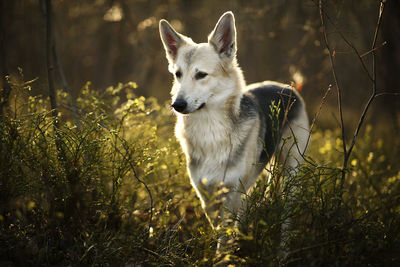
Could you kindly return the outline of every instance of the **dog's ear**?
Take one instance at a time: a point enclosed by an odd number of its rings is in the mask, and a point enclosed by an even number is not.
[[[173,62],[175,60],[179,47],[185,43],[185,37],[174,30],[174,29],[166,20],[162,19],[159,23],[159,27],[160,35],[162,42],[166,51],[166,55],[168,59],[169,60]]]
[[[236,31],[234,15],[230,10],[221,16],[214,29],[211,33],[208,38],[208,42],[213,45],[217,52],[221,58],[226,58],[233,59],[236,53]]]

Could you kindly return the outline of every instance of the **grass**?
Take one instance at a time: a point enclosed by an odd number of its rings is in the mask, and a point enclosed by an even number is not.
[[[317,129],[312,136],[308,156],[310,163],[303,164],[297,176],[282,182],[282,168],[278,165],[270,170],[272,180],[260,179],[252,192],[248,194],[246,216],[237,219],[240,231],[235,228],[225,228],[220,231],[235,237],[229,242],[222,255],[215,255],[217,233],[212,231],[186,174],[185,158],[173,134],[174,118],[168,106],[159,104],[155,99],[139,97],[134,94],[136,83],[120,84],[101,93],[91,89],[90,83],[83,87],[81,94],[73,104],[66,93],[58,92],[60,104],[59,128],[54,128],[47,98],[28,96],[29,82],[13,82],[14,97],[7,114],[0,122],[0,265],[16,266],[69,265],[100,266],[185,266],[190,265],[209,266],[217,262],[242,266],[394,266],[400,264],[400,185],[399,140],[394,137],[382,139],[368,126],[356,145],[343,191],[340,187],[340,168],[342,160],[340,130]],[[288,221],[290,225],[285,237],[281,237],[281,224]],[[282,258],[282,250],[288,255]]]

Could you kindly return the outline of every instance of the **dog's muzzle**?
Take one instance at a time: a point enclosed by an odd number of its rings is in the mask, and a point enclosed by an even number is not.
[[[183,112],[187,106],[187,102],[183,99],[180,98],[176,99],[172,105],[173,108],[178,112],[183,113]]]
[[[179,98],[180,99],[176,99],[172,105],[171,105],[174,110],[178,112],[184,114],[186,114],[191,113],[186,110],[187,106],[187,102],[183,99]],[[205,105],[205,103],[202,103],[195,111],[202,109]]]

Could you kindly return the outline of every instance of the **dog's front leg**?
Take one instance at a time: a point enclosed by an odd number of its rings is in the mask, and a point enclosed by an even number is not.
[[[229,236],[226,233],[228,229],[235,226],[230,216],[239,212],[241,205],[241,196],[236,187],[222,182],[216,183],[204,183],[200,186],[197,187],[200,199],[207,218],[214,229],[218,231],[219,233],[217,248],[217,253],[220,253],[223,246],[229,240]]]
[[[242,197],[243,193],[238,188],[233,186],[225,185],[219,191],[220,194],[219,197],[221,204],[219,212],[218,230],[219,234],[217,248],[217,253],[221,253],[226,247],[226,243],[231,240],[232,242],[236,236],[232,235],[237,231],[238,224],[235,218],[241,215],[243,211],[243,202]]]
[[[222,191],[225,191],[222,196],[222,205],[220,213],[220,217],[221,219],[219,224],[219,228],[221,231],[218,240],[217,249],[217,253],[221,253],[224,247],[229,240],[233,240],[235,236],[232,236],[232,233],[235,233],[237,225],[234,218],[241,212],[242,205],[242,201],[241,194],[236,188],[232,187],[225,187]]]

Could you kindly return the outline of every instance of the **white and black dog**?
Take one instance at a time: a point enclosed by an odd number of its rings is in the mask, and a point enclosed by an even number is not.
[[[205,43],[195,43],[189,38],[175,31],[166,20],[161,20],[159,24],[160,33],[169,63],[169,70],[174,76],[172,91],[172,106],[177,116],[176,133],[187,159],[187,166],[192,185],[196,190],[208,218],[213,226],[217,226],[224,221],[222,205],[212,205],[211,199],[215,192],[222,186],[229,189],[224,195],[223,205],[229,211],[240,212],[242,205],[241,195],[254,185],[258,177],[277,151],[284,159],[285,165],[289,172],[294,171],[303,161],[302,155],[305,151],[309,132],[309,124],[304,102],[300,95],[291,86],[269,81],[246,85],[242,72],[238,65],[236,57],[236,30],[233,12],[226,12],[221,17]],[[297,142],[295,148],[292,142]]]

